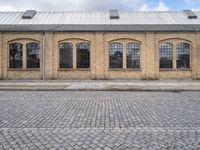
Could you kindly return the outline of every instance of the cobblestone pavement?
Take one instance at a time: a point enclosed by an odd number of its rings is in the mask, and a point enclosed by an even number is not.
[[[69,149],[113,150],[140,149],[147,150],[165,149],[196,150],[200,150],[200,92],[176,92],[172,93],[168,92],[77,92],[70,91],[66,92],[57,91],[53,92],[25,91],[0,91],[0,149],[64,149],[71,150]]]

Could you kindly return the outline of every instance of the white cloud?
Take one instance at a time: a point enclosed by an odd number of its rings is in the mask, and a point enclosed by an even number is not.
[[[0,5],[0,11],[14,11],[19,10],[20,12],[21,9],[19,7],[10,5],[4,5],[2,8]]]
[[[200,11],[200,7],[198,8],[193,8],[190,10],[195,11]]]
[[[169,11],[169,7],[164,4],[163,2],[159,2],[158,6],[156,7],[155,8],[156,11]]]
[[[169,11],[170,10],[168,6],[164,5],[166,4],[161,1],[156,5],[154,5],[150,3],[145,3],[141,6],[139,10],[142,11]]]
[[[11,11],[33,9],[37,10],[50,11],[59,11],[88,10],[107,10],[111,9],[128,10],[136,10],[147,0],[0,0],[0,11]]]
[[[169,6],[168,8],[161,0],[158,4],[148,3],[147,0],[0,0],[0,11],[24,11],[30,9],[34,9],[40,11],[72,11],[79,10],[77,11],[86,10],[108,10],[112,9],[127,10],[139,10],[148,11],[146,10],[164,11],[169,10]]]

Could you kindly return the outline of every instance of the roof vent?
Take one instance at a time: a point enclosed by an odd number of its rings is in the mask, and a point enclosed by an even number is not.
[[[119,19],[119,11],[117,10],[110,10],[110,19]]]
[[[197,17],[197,15],[191,10],[183,10],[183,11],[188,17],[188,19],[196,19]]]
[[[28,10],[23,14],[22,18],[25,19],[32,19],[36,13],[36,11],[34,10]]]

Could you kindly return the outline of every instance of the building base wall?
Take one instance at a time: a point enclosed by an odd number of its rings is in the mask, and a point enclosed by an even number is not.
[[[123,32],[119,33],[119,32],[65,32],[49,33],[51,32],[43,33],[21,33],[14,32],[12,33],[0,32],[0,79],[6,80],[8,79],[19,80],[32,79],[43,80],[43,76],[45,80],[59,79],[63,80],[72,79],[92,79],[96,80],[101,79],[107,80],[114,79],[143,79],[147,80],[170,79],[200,79],[200,33],[180,33],[169,32],[157,33],[151,32],[147,33]],[[9,69],[9,43],[17,41],[26,43],[30,41],[38,41],[40,44],[40,69],[27,69],[25,66],[21,69]],[[191,44],[190,63],[190,69],[180,70],[176,69],[176,65],[174,61],[173,68],[168,70],[161,70],[159,67],[159,44],[162,42],[169,42],[174,44],[174,49],[177,42],[187,42]],[[76,55],[76,49],[75,45],[80,42],[85,42],[90,43],[90,69],[76,69],[76,56],[73,56],[73,63],[74,67],[71,69],[63,69],[59,68],[59,42],[69,42],[73,44],[73,51]],[[113,42],[118,42],[124,44],[123,52],[126,52],[125,45],[131,42],[136,42],[140,44],[140,69],[130,69],[126,68],[126,55],[123,55],[123,68],[119,69],[109,69],[109,43]],[[176,54],[173,54],[173,59],[176,59]],[[26,62],[26,59],[22,60]]]
[[[65,70],[61,71],[62,70],[58,71],[58,78],[56,79],[91,79],[91,72],[89,69],[88,71],[84,70],[75,70],[73,71],[74,70],[69,71],[71,70],[65,71],[67,70],[63,71]]]
[[[37,71],[29,70],[24,71],[26,70],[23,71],[21,70],[16,71],[18,70],[13,71],[15,70],[11,71],[9,70],[7,73],[7,79],[10,80],[20,80],[25,79],[32,80],[30,79],[36,80],[40,80],[42,79],[40,71],[36,70]]]
[[[159,76],[159,78],[168,79],[191,79],[192,77],[192,72],[191,71],[187,71],[185,70],[181,71],[175,70],[177,71],[160,71]]]

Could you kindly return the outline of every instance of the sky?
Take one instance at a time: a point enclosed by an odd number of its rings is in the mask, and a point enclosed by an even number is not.
[[[39,11],[92,11],[90,10],[98,11],[116,9],[124,11],[124,10],[145,11],[174,11],[188,9],[196,10],[200,10],[200,0],[0,0],[0,11],[24,11],[29,9],[33,9]]]

